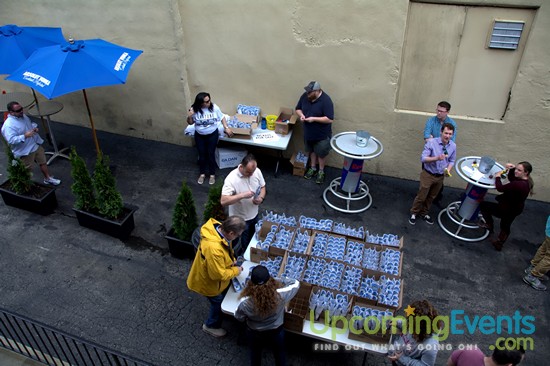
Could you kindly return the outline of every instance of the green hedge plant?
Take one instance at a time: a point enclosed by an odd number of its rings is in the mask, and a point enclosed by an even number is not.
[[[76,199],[74,208],[84,211],[100,215],[106,218],[114,220],[118,219],[122,215],[124,208],[122,197],[116,186],[116,181],[109,167],[109,158],[101,153],[98,154],[95,165],[93,174],[91,177],[83,159],[77,153],[75,148],[73,147],[70,154],[71,170],[71,175],[73,179],[73,183],[71,189]]]
[[[99,214],[111,219],[115,219],[121,216],[124,207],[121,194],[116,187],[116,181],[109,167],[109,158],[101,153],[99,153],[95,164],[94,175],[92,179],[94,188],[96,195],[96,200]]]
[[[182,184],[174,209],[172,219],[172,227],[177,238],[186,241],[191,241],[192,232],[198,227],[198,221],[195,203],[192,194],[191,190],[185,181]]]
[[[214,218],[222,223],[227,217],[227,213],[226,215],[225,209],[220,202],[223,184],[219,182],[209,188],[208,196],[203,215],[203,222],[207,222],[210,218]]]
[[[7,170],[10,187],[15,193],[23,195],[29,193],[33,184],[31,179],[32,175],[29,169],[28,170],[21,159],[15,157],[9,146],[5,148],[8,159],[8,165]]]
[[[76,199],[75,204],[76,209],[93,213],[97,212],[97,206],[92,179],[87,168],[84,160],[77,154],[76,150],[73,145],[70,152],[71,174],[74,183],[71,186],[71,190]]]

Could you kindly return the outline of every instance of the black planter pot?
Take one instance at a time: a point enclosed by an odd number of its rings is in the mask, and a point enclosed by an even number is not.
[[[175,233],[172,227],[165,236],[166,240],[167,238],[170,254],[174,257],[179,259],[190,258],[194,258],[195,254],[195,249],[192,242],[182,240],[176,237]]]
[[[87,212],[73,208],[78,221],[81,226],[89,228],[123,240],[128,238],[135,226],[134,221],[134,214],[137,209],[124,206],[124,217],[119,221],[113,220]]]
[[[57,201],[55,193],[55,188],[53,187],[34,182],[33,185],[33,189],[36,197],[18,194],[8,189],[9,184],[9,180],[0,185],[0,193],[6,205],[22,209],[43,215],[51,214],[57,206]]]

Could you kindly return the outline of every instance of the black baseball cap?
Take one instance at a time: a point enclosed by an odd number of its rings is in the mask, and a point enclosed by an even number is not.
[[[260,265],[253,267],[251,274],[251,282],[257,285],[262,285],[266,283],[269,279],[271,277],[266,267],[261,265]]]

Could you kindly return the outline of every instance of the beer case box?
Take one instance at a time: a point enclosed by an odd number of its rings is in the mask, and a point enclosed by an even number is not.
[[[368,237],[365,239],[366,243],[376,245],[381,245],[385,247],[390,248],[401,250],[402,250],[404,243],[404,236],[402,236],[399,240],[399,244],[396,246],[381,244],[373,243],[368,241]]]
[[[349,332],[348,335],[348,339],[369,343],[378,344],[386,344],[390,341],[391,335],[391,329],[382,330],[382,324],[377,332],[372,334],[365,332],[364,328],[365,327],[361,328],[361,332],[356,331],[352,331],[350,322],[354,321],[353,318],[353,312],[348,315]],[[364,302],[364,299],[359,298],[355,297],[353,301],[352,307],[357,306],[368,308],[376,310],[385,311],[389,308],[385,307],[375,306]],[[395,315],[395,311],[393,309],[389,309],[393,312],[393,315]],[[354,329],[357,329],[354,324]]]
[[[397,277],[382,273],[382,275],[384,275],[388,278],[399,279],[400,281],[400,285],[398,298],[398,302],[397,306],[393,306],[384,304],[379,301],[375,304],[379,307],[381,307],[395,311],[399,310],[402,306],[403,300],[404,280]]]
[[[304,254],[308,255],[311,251],[311,247],[313,240],[313,233],[311,229],[296,228],[296,231],[294,237],[290,246],[289,247],[289,251],[293,253]],[[309,236],[309,241],[307,246],[304,252],[296,251],[295,245],[296,241],[297,238],[299,234],[306,234],[306,232]]]
[[[279,224],[274,222],[268,221],[263,221],[262,224],[261,228],[259,232],[259,241],[262,241],[266,239],[267,234],[271,231],[273,226],[276,226],[275,233],[279,230],[278,229]]]
[[[365,298],[360,296],[359,292],[363,283],[363,281],[366,277],[370,277],[374,279],[375,281],[379,283],[380,277],[385,274],[382,273],[377,271],[364,268],[362,268],[362,272],[360,284],[357,294],[354,296],[359,299],[360,299],[361,302],[370,306],[376,306],[378,303],[379,288],[378,290],[376,299],[371,299]],[[394,277],[390,276],[388,276],[392,278]]]
[[[255,263],[259,263],[262,261],[267,260],[268,256],[268,252],[261,249],[257,247],[251,247],[250,250],[250,257],[251,261]]]
[[[382,274],[385,274],[392,277],[401,277],[402,273],[403,259],[404,253],[396,247],[369,243],[364,243],[363,256],[361,263],[361,267],[365,269],[363,262],[366,256],[365,252],[369,249],[373,249],[377,252],[378,256],[377,270]],[[385,250],[392,250],[400,253],[400,256],[398,269],[398,273],[397,275],[384,272],[380,269],[382,254]]]
[[[258,127],[259,123],[260,116],[247,115],[243,114],[238,114],[238,113],[234,115],[238,120],[242,122],[251,124],[251,128],[231,128],[235,138],[241,138],[250,139],[254,130]]]
[[[259,232],[257,234],[258,238],[257,245],[259,246],[261,242],[265,240],[267,235],[271,230],[271,226],[275,226],[277,232],[279,224],[268,221],[263,221],[262,225]],[[258,263],[263,260],[267,260],[268,256],[268,251],[264,251],[259,247],[250,247],[250,257],[252,262]]]
[[[337,290],[329,289],[324,287],[318,286],[313,286],[312,289],[309,303],[311,303],[311,297],[320,290],[324,290],[331,293],[336,297],[336,295],[343,295],[347,297],[348,301],[348,306],[345,310],[342,316],[347,317],[351,310],[354,296]],[[332,326],[332,320],[327,310],[323,310],[323,311],[317,319],[313,319],[315,323],[326,324]],[[347,327],[343,321],[337,320],[334,325],[337,328],[341,329],[345,329]],[[308,309],[308,314],[309,312],[310,309]],[[309,313],[308,317],[309,319]]]
[[[307,263],[308,256],[304,254],[297,253],[293,253],[286,250],[283,260],[278,277],[281,278],[291,278],[300,281],[302,280],[303,276]],[[302,269],[301,273],[296,278],[285,275],[286,268],[288,264],[289,258],[289,257],[293,257],[302,258],[304,261],[304,266]]]
[[[279,113],[277,119],[275,123],[275,133],[283,135],[287,135],[292,128],[295,124],[298,118],[297,114],[295,114],[293,108],[280,107]],[[289,122],[282,122],[287,121]]]
[[[247,154],[247,150],[242,148],[224,148],[218,147],[215,152],[215,159],[217,164],[220,169],[229,168],[235,167],[239,165],[241,161]]]
[[[306,163],[300,162],[301,161],[296,161],[297,153],[294,153],[290,159],[290,163],[292,164],[293,168],[293,175],[301,177],[305,175],[306,169]]]
[[[276,237],[282,234],[280,233],[284,231],[289,233],[290,237],[288,244],[288,247],[283,249],[279,248],[280,249],[284,250],[288,250],[292,245],[297,227],[290,226],[283,224],[279,224],[278,229],[275,235]]]
[[[356,236],[344,234],[339,233],[335,231],[335,227],[339,224],[342,224],[338,222],[334,222],[333,224],[332,233],[336,234],[337,235],[344,235],[349,239],[347,240],[351,240],[359,242],[365,242],[366,238],[365,235],[366,233],[364,229],[364,231],[362,236]],[[360,228],[356,227],[358,228],[352,228],[357,230]],[[365,229],[364,227],[362,228]]]
[[[293,299],[292,298],[285,308],[284,319],[284,328],[290,331],[297,332],[302,332],[304,321],[309,316],[309,303],[312,287],[310,284],[301,282],[299,290]]]
[[[345,240],[344,254],[345,257],[345,252],[347,244],[347,241],[345,236],[324,231],[313,230],[311,248],[307,254],[312,255],[314,246],[315,246],[315,243],[317,236],[322,235],[326,235],[327,237],[327,242],[331,237],[335,237],[342,238]],[[325,255],[320,258],[322,258],[328,260],[336,260],[345,264],[347,263],[343,262],[343,258],[339,259],[329,258],[326,257],[326,247],[325,249]],[[328,242],[327,245],[328,247]]]

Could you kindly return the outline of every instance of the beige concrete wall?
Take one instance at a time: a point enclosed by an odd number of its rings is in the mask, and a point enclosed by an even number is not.
[[[88,93],[97,129],[190,146],[190,140],[182,135],[184,124],[183,115],[197,92],[207,90],[226,113],[232,113],[237,103],[260,105],[264,114],[276,113],[280,105],[293,107],[308,81],[317,79],[334,101],[336,118],[333,132],[366,129],[383,142],[385,150],[380,157],[366,164],[366,172],[416,180],[419,173],[419,157],[422,147],[421,133],[425,120],[431,113],[397,111],[395,106],[409,3],[404,0],[385,1],[303,0],[234,0],[227,2],[208,0],[107,1],[101,0],[3,0],[0,24],[62,26],[66,38],[70,35],[77,39],[100,38],[129,47],[144,50],[143,55],[134,63],[126,85],[90,89]],[[455,2],[461,4],[534,6],[538,8],[514,87],[508,111],[503,121],[477,120],[453,115],[460,127],[459,156],[487,154],[502,162],[530,160],[535,167],[536,199],[550,201],[549,167],[545,142],[549,139],[547,124],[550,119],[550,0],[489,0]],[[53,119],[88,126],[82,95],[74,93],[58,98],[66,108]],[[301,149],[302,133],[299,125],[290,149]],[[0,80],[0,89],[21,90],[26,88]],[[328,164],[340,167],[342,159],[332,152]],[[465,184],[455,174],[447,183],[462,188]]]

